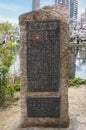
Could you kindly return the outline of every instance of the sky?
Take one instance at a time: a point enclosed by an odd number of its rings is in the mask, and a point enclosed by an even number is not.
[[[6,22],[6,21],[16,24],[14,23],[18,23],[18,19],[20,15],[24,13],[29,12],[32,10],[32,0],[0,0],[0,23],[2,22]],[[86,7],[86,0],[78,0],[79,4],[78,3],[79,7],[78,10],[79,14],[79,18],[80,18],[80,14],[84,12]],[[56,0],[39,0],[41,1],[40,3],[41,7],[46,6],[44,5],[54,4],[54,1]]]

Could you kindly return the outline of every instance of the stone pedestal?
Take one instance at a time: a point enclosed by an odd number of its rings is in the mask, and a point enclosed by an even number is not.
[[[20,28],[20,37],[21,45],[20,50],[21,68],[21,123],[22,127],[34,126],[57,127],[68,127],[69,123],[68,108],[68,56],[69,34],[68,13],[68,9],[67,5],[63,4],[58,4],[51,6],[47,6],[41,9],[21,15],[19,18]]]

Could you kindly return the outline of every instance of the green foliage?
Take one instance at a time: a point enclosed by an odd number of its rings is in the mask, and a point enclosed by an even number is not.
[[[15,90],[13,86],[9,85],[10,86],[6,87],[6,95],[10,96],[14,96],[14,94]]]
[[[0,106],[7,107],[7,106],[12,104],[12,102],[19,100],[19,96],[15,96],[15,92],[20,90],[20,80],[15,80],[17,81],[13,84],[11,84],[6,87],[4,87],[0,88]]]
[[[69,79],[68,84],[69,82],[69,86],[75,86],[83,84],[86,84],[86,80],[79,78],[71,78],[73,79]]]
[[[16,80],[15,85],[14,83],[14,87],[15,91],[20,91],[20,80]]]
[[[13,89],[15,88],[7,87],[9,82],[8,75],[9,69],[12,63],[13,57],[14,59],[14,54],[12,53],[12,49],[15,49],[15,47],[14,43],[10,42],[7,42],[4,46],[0,46],[0,106],[3,105],[7,97],[5,96],[9,95],[13,96],[14,90]]]
[[[20,91],[20,80],[16,80],[14,84],[10,84],[9,87],[14,89],[14,91]]]
[[[0,39],[0,45],[2,45],[2,41]]]
[[[6,97],[5,98],[6,92],[6,91],[5,87],[0,87],[0,106],[2,106],[4,104]]]
[[[13,48],[14,44],[13,43],[9,43],[11,44],[10,46],[8,41],[3,47],[0,47],[0,69],[1,81],[1,85],[5,87],[7,86],[7,75],[10,67],[12,63],[12,61],[14,57],[14,56],[11,52],[12,50],[11,49]]]
[[[80,44],[86,44],[86,41],[82,41],[84,42],[80,42]],[[78,44],[75,42],[70,42],[70,44]]]
[[[11,24],[8,22],[2,22],[4,23],[0,23],[0,32],[5,33],[9,32],[7,31],[11,29],[12,29],[12,24]]]
[[[0,106],[7,105],[7,102],[9,99],[12,100],[14,95],[15,90],[19,90],[20,87],[18,83],[17,83],[14,85],[9,85],[9,75],[8,77],[9,73],[9,69],[12,64],[12,62],[16,53],[17,48],[18,48],[15,43],[11,42],[13,41],[8,41],[9,39],[10,32],[11,32],[13,27],[12,26],[9,22],[2,22],[4,23],[0,23],[0,34],[2,34],[2,36],[6,35],[6,33],[8,37],[7,38],[7,42],[4,44],[3,45],[1,40],[0,43]]]

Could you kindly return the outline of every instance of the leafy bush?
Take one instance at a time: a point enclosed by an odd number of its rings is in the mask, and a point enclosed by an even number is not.
[[[12,29],[12,24],[8,22],[2,22],[4,23],[0,23],[0,33],[7,33],[8,31],[8,30]]]
[[[6,91],[5,87],[1,87],[0,85],[0,106],[4,106],[3,105],[5,101],[6,97],[5,94],[6,96]]]
[[[74,86],[84,84],[86,84],[86,80],[79,78],[72,78],[71,80],[70,78],[68,82],[69,86]]]
[[[7,97],[8,96],[13,96],[14,90],[15,89],[11,87],[7,87],[9,82],[8,75],[9,69],[12,63],[12,61],[14,57],[14,53],[12,53],[12,49],[15,48],[14,43],[10,42],[9,42],[5,43],[5,45],[1,46],[0,47],[0,106],[2,106],[4,104]]]
[[[15,92],[20,90],[20,80],[18,80],[13,84],[11,84],[6,87],[1,87],[0,90],[0,106],[7,107],[7,106],[12,104],[12,102],[14,102],[18,100],[19,100],[19,96],[17,97],[15,97]]]
[[[16,91],[20,91],[20,80],[16,80],[14,84],[9,85],[9,87],[14,89]]]
[[[15,85],[14,83],[14,87],[15,91],[20,91],[20,80],[16,80]]]
[[[14,89],[13,85],[9,85],[6,89],[6,95],[10,96],[14,96],[15,89]]]

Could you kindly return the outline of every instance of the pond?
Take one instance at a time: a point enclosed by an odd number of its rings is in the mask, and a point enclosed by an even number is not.
[[[86,79],[86,45],[80,44],[82,45],[72,45],[70,50],[69,53],[70,57],[69,55],[69,73],[70,77],[75,78],[73,77],[79,78],[77,77],[84,79]]]
[[[80,59],[76,58],[76,62],[75,63],[76,67],[75,76],[76,78],[79,77],[83,79],[86,79],[86,59]]]
[[[71,76],[72,74],[72,78],[76,77],[77,78],[78,77],[84,79],[86,79],[86,46],[80,46],[79,45],[78,50],[76,46],[76,49],[74,46],[74,50],[70,51],[70,55],[69,62],[70,63],[69,66],[70,70],[69,68],[70,74]],[[17,54],[15,59],[11,67],[10,68],[10,73],[14,74],[14,73],[18,75],[20,74],[20,61],[19,54]],[[77,50],[77,52],[75,51]]]

